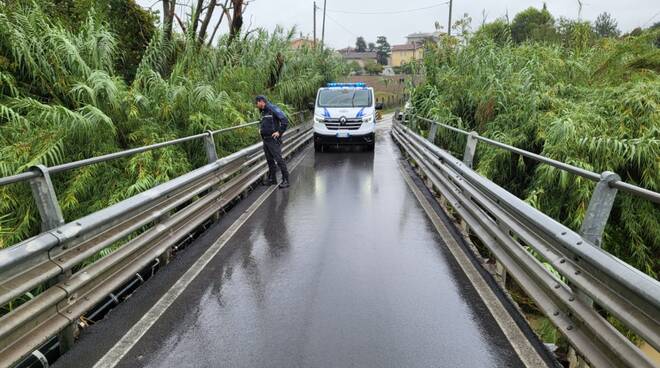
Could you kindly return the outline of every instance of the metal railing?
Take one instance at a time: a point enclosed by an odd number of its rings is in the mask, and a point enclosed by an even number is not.
[[[654,367],[653,363],[629,340],[616,329],[593,305],[595,303],[660,351],[660,283],[598,247],[617,189],[622,188],[632,193],[654,201],[659,197],[657,193],[622,182],[615,174],[608,173],[600,175],[525,151],[428,119],[422,119],[432,124],[429,136],[423,138],[402,122],[394,121],[392,135],[403,151],[415,164],[431,189],[438,192],[445,202],[517,282],[568,340],[572,347],[594,367]],[[471,169],[477,141],[482,141],[599,182],[594,192],[580,233],[575,232],[536,209]],[[432,143],[437,131],[437,125],[468,136],[463,159],[458,159]],[[562,276],[558,277],[544,266],[543,260]]]
[[[429,133],[429,137],[434,137],[437,133],[437,126],[441,127],[466,136],[469,144],[466,149],[472,151],[472,159],[476,148],[476,141],[480,141],[485,143],[534,160],[568,172],[595,182],[601,181],[603,177],[603,173],[599,174],[573,165],[568,164],[540,155],[500,142],[481,136],[475,131],[470,132],[426,118],[413,115],[411,118],[423,121],[432,125]],[[609,187],[619,189],[653,202],[660,204],[660,193],[625,182],[618,178],[607,181]],[[468,160],[467,164],[471,166],[473,160]]]
[[[222,209],[228,206],[265,175],[267,168],[260,142],[218,159],[212,135],[258,124],[248,123],[237,126],[48,168],[41,167],[37,170],[1,179],[0,185],[29,179],[42,219],[43,232],[8,248],[0,250],[0,307],[37,288],[43,289],[40,293],[0,318],[0,367],[9,366],[29,354],[54,335],[59,335],[61,349],[66,350],[73,342],[79,318],[156,259],[167,264],[172,249],[197,229],[219,215]],[[201,138],[208,164],[111,206],[65,224],[48,174],[106,161]],[[283,156],[290,156],[312,140],[311,124],[305,123],[288,129],[284,137]],[[99,257],[100,251],[112,249],[109,254]]]

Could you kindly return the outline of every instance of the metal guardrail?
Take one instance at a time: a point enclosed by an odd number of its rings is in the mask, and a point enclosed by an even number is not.
[[[476,141],[480,141],[493,146],[518,154],[571,173],[595,182],[603,180],[604,173],[599,174],[573,165],[568,164],[540,155],[503,143],[481,136],[475,131],[470,132],[426,118],[413,115],[412,118],[421,120],[432,125],[429,135],[434,137],[437,133],[437,126],[462,134],[468,137],[468,146],[465,148],[472,152],[472,158],[474,155],[474,150],[476,147]],[[653,202],[660,204],[660,193],[625,182],[618,177],[608,179],[608,187],[619,189]],[[470,159],[469,166],[472,164]]]
[[[580,169],[542,157],[532,157],[530,153],[490,140],[481,139],[473,133],[468,133],[454,127],[444,126],[454,131],[469,134],[462,162],[428,140],[435,138],[435,130],[427,137],[422,137],[401,122],[395,120],[392,131],[393,138],[428,180],[426,184],[441,194],[454,211],[541,309],[581,355],[594,367],[655,367],[652,362],[592,306],[594,302],[655,348],[660,350],[660,283],[598,247],[598,243],[617,189],[600,183],[612,183],[612,175],[587,174]],[[581,234],[574,232],[526,203],[471,169],[477,140],[496,145],[600,182],[593,195]],[[557,277],[543,265],[539,258],[550,264],[562,277]],[[659,194],[652,191],[650,196],[641,195],[645,198],[655,198]],[[639,188],[632,188],[633,193],[640,194]],[[435,126],[441,124],[425,119]],[[604,176],[609,180],[599,179]]]
[[[8,248],[0,250],[0,305],[4,305],[38,287],[44,288],[41,293],[0,318],[0,367],[9,366],[29,354],[54,335],[60,335],[60,345],[65,351],[73,342],[78,319],[142,269],[158,258],[167,263],[172,248],[230,204],[265,175],[267,168],[260,142],[222,158],[217,158],[213,134],[257,124],[249,123],[229,128],[62,165],[55,172],[71,169],[191,140],[202,139],[209,163],[188,173],[97,212],[65,224],[48,174],[56,167],[48,169],[42,167],[37,173],[18,174],[2,184],[19,180],[30,180],[44,225],[50,227],[40,234]],[[284,137],[283,156],[290,156],[312,139],[311,125],[307,123],[288,129]],[[97,260],[99,251],[114,248],[111,253]]]
[[[54,166],[48,168],[48,173],[56,173],[116,159],[121,158],[156,149],[199,139],[204,139],[204,141],[213,141],[213,136],[220,133],[234,130],[258,124],[260,122],[256,121],[217,130],[211,131],[168,141],[126,150],[86,159]],[[38,170],[33,170],[27,172],[0,178],[0,186],[28,180],[36,178],[41,175]]]

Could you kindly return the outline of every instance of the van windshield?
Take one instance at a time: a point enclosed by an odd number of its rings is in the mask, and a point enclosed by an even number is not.
[[[371,91],[368,89],[347,89],[344,88],[340,89],[324,89],[320,90],[318,100],[318,107],[329,107],[333,108],[342,107],[366,107],[371,106],[372,101],[371,96]]]

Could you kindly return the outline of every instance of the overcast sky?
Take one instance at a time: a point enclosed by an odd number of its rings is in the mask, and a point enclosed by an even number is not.
[[[433,32],[435,22],[439,22],[446,29],[448,14],[448,6],[445,1],[423,0],[398,1],[390,0],[327,0],[327,14],[325,36],[327,44],[335,48],[354,46],[356,36],[364,36],[367,42],[375,42],[376,36],[385,35],[391,44],[405,43],[405,35],[414,32]],[[311,35],[313,31],[313,0],[252,0],[246,11],[244,26],[261,27],[271,30],[278,24],[288,28],[295,26],[305,35]],[[660,19],[660,0],[582,0],[583,5],[581,15],[582,19],[593,21],[602,12],[609,12],[618,22],[620,28],[624,33],[638,26],[647,27]],[[540,8],[544,1],[516,0],[453,0],[453,19],[461,18],[466,12],[472,19],[473,30],[481,23],[485,14],[488,22],[503,16],[508,12],[511,19],[518,12],[532,6]],[[557,18],[561,16],[572,18],[578,18],[579,6],[577,0],[546,0],[549,11]],[[153,8],[159,10],[163,9],[159,1],[152,0],[137,0],[140,4],[146,7],[156,4]],[[317,37],[321,38],[322,9],[317,14]],[[317,0],[317,6],[323,8],[323,0]],[[226,33],[227,24],[220,28]]]

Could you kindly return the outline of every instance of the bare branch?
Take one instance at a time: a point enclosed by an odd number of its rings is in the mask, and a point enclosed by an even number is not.
[[[174,17],[177,21],[183,32],[184,33],[188,32],[185,26],[185,25],[181,19],[178,14],[174,13]]]
[[[211,47],[214,38],[219,27],[222,22],[223,18],[228,11],[227,10],[227,5],[229,2],[229,0],[225,0],[225,1],[224,5],[221,5],[222,9],[222,12],[220,16],[219,20],[216,24],[209,40],[207,45]]]
[[[217,5],[217,0],[211,0],[209,4],[208,9],[206,12],[204,19],[201,24],[198,35],[198,41],[201,45],[204,42],[209,24],[215,9]]]

